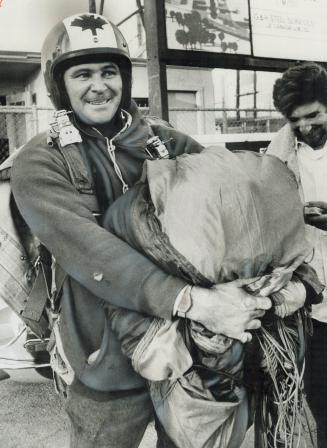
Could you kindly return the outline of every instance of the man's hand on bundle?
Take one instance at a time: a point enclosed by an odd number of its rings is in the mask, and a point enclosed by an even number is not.
[[[322,201],[312,201],[306,203],[304,209],[304,214],[305,222],[308,224],[323,230],[327,231],[327,203]]]
[[[187,317],[202,324],[209,330],[217,334],[220,334],[237,339],[244,343],[251,340],[252,336],[249,330],[253,330],[258,328],[262,325],[260,319],[271,306],[271,301],[268,297],[264,297],[251,295],[245,291],[243,287],[257,279],[243,279],[217,285],[215,285],[210,289],[198,287],[192,287],[192,306],[188,312]]]
[[[282,318],[284,318],[294,313],[304,305],[306,298],[306,290],[302,282],[294,278],[291,282],[290,280],[287,285],[279,291],[271,296],[274,303],[274,314]]]

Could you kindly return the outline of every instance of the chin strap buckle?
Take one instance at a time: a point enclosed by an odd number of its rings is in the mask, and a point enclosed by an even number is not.
[[[145,150],[152,160],[153,159],[168,159],[169,157],[169,153],[166,144],[172,140],[172,138],[166,141],[162,141],[159,136],[153,136],[147,140],[147,144]]]
[[[70,144],[83,142],[81,136],[78,130],[71,122],[68,116],[72,111],[60,110],[54,112],[54,121],[50,123],[50,128],[48,132],[48,143],[51,147],[53,144],[52,139],[59,137],[60,145],[64,147]]]

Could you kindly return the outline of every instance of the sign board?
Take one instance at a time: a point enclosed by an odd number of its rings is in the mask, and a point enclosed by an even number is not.
[[[250,32],[248,0],[165,0],[166,24],[167,48],[172,49],[200,51],[250,55],[251,53]]]
[[[218,57],[231,56],[229,61],[235,60],[239,57],[250,57],[255,66],[257,58],[276,59],[280,61],[309,60],[327,62],[327,28],[325,24],[327,15],[327,0],[163,0],[166,29],[166,41],[164,46],[168,57],[177,51],[189,52],[192,65],[201,57],[198,52],[203,52],[209,60],[213,60],[213,53]],[[240,58],[240,64],[246,65]]]
[[[250,0],[250,9],[252,30],[253,56],[283,59],[310,60],[327,62],[327,29],[326,25],[327,9],[327,0]]]

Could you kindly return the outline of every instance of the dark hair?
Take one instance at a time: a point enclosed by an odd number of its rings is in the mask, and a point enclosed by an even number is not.
[[[305,62],[291,67],[283,74],[281,78],[277,79],[274,85],[273,92],[273,97],[275,108],[288,118],[292,113],[294,109],[302,105],[313,102],[318,101],[327,107],[327,71],[321,66],[313,62]]]

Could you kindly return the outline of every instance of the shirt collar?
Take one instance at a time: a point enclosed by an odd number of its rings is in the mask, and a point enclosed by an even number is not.
[[[314,150],[312,147],[305,143],[300,141],[295,137],[295,151],[298,155],[301,150],[301,154],[306,154],[306,157],[308,157],[313,160],[318,160],[324,157],[326,157],[327,153],[327,141],[325,144],[322,148],[318,150]]]
[[[298,151],[302,148],[306,148],[305,147],[312,149],[310,146],[305,143],[301,141],[295,136],[295,150]]]

